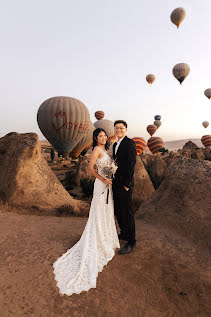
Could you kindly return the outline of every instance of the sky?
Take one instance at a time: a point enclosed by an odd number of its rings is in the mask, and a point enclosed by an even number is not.
[[[149,135],[146,131],[146,126],[153,123],[155,114],[161,115],[162,124],[156,134],[165,141],[200,137],[205,134],[211,134],[211,101],[204,96],[204,90],[211,87],[211,43],[210,39],[211,25],[211,0],[141,0],[35,0],[0,0],[0,36],[1,42],[0,59],[1,63],[0,74],[0,107],[1,111],[0,122],[0,137],[12,131],[21,133],[36,132],[42,141],[44,137],[40,131],[36,119],[38,108],[43,101],[53,96],[69,96],[81,100],[89,109],[91,121],[95,122],[94,112],[102,109],[105,113],[105,119],[115,120],[122,119],[128,122],[128,137],[140,136],[148,139]],[[190,73],[181,86],[171,73],[174,65],[182,62],[189,64]],[[178,6],[186,9],[186,17],[178,30],[170,20],[170,14]],[[151,87],[144,78],[150,73],[155,74],[156,79]],[[210,122],[210,126],[205,130],[201,124],[205,120]]]

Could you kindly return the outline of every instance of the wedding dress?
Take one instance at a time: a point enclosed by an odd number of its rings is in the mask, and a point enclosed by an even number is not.
[[[93,197],[92,200],[88,220],[80,240],[70,249],[54,262],[53,266],[55,277],[60,294],[72,295],[74,293],[78,294],[83,291],[87,291],[91,288],[96,288],[96,280],[99,272],[101,272],[103,268],[113,257],[115,253],[115,249],[120,247],[114,219],[113,197],[111,187],[109,189],[109,196],[107,202],[107,189],[105,184],[98,179],[96,179],[94,185]],[[102,170],[102,165],[111,160],[108,154],[104,152],[102,157],[97,159],[96,163],[98,171],[98,174],[104,177]]]

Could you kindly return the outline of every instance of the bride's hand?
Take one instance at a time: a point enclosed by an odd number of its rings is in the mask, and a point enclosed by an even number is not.
[[[111,185],[112,183],[112,179],[106,178],[106,180],[105,178],[103,182],[107,185]]]

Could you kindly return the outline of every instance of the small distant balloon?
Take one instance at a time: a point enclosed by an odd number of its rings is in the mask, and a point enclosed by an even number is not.
[[[99,120],[94,123],[95,128],[100,128],[104,129],[107,134],[108,138],[113,137],[115,135],[114,130],[114,122],[110,120],[104,119],[100,120]]]
[[[188,75],[190,71],[190,68],[188,64],[184,63],[179,63],[174,66],[172,71],[174,76],[180,83],[181,84]]]
[[[208,121],[204,121],[203,123],[202,121],[202,125],[205,127],[203,128],[207,128],[209,126],[209,122]]]
[[[186,12],[184,8],[180,7],[175,9],[174,9],[171,14],[170,18],[173,24],[175,24],[178,29],[180,25],[184,19],[186,15]]]
[[[202,136],[201,140],[202,144],[206,147],[211,147],[211,135],[205,135],[203,136]]]
[[[154,124],[157,128],[158,129],[161,125],[161,121],[160,120],[156,120],[155,119]]]
[[[155,80],[155,75],[153,74],[148,74],[146,77],[146,81],[150,84],[152,84]]]
[[[148,147],[153,154],[157,153],[159,150],[160,149],[164,147],[164,144],[162,139],[158,137],[151,137],[148,141],[147,143]]]
[[[155,115],[154,119],[157,120],[161,120],[161,116],[159,115]]]
[[[204,91],[205,96],[209,99],[211,99],[211,88],[209,88]]]
[[[95,114],[96,119],[99,120],[100,120],[104,118],[104,112],[102,111],[96,111]]]
[[[144,138],[140,137],[135,137],[131,139],[135,142],[137,155],[141,155],[141,154],[145,148],[146,146],[147,148],[146,140],[145,142]]]
[[[158,128],[154,125],[148,125],[147,128],[148,133],[152,136],[156,131],[157,129]]]

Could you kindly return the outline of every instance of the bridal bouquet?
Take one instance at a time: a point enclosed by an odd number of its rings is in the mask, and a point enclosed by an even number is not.
[[[113,159],[111,162],[106,162],[101,166],[101,170],[106,177],[107,178],[112,179],[114,177],[114,173],[115,174],[118,167]],[[109,187],[107,187],[107,195],[106,204],[108,204],[109,192]],[[104,193],[103,191],[102,195]]]

